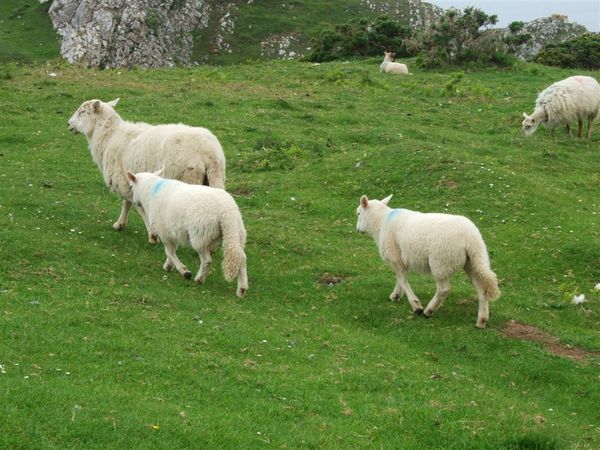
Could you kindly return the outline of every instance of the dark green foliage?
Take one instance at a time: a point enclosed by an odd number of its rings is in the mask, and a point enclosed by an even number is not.
[[[530,33],[522,33],[524,26],[524,22],[520,21],[514,21],[509,24],[508,28],[509,32],[503,39],[504,42],[507,46],[509,53],[514,54],[519,47],[531,40],[532,37]]]
[[[536,62],[548,65],[566,68],[579,68],[593,70],[600,69],[600,34],[596,33],[587,33],[578,37],[561,43],[547,44],[539,53],[536,58]]]
[[[392,50],[399,56],[408,56],[409,52],[406,46],[406,40],[412,37],[413,33],[410,27],[402,24],[387,16],[381,16],[374,19],[361,18],[351,20],[343,24],[335,26],[334,30],[324,30],[319,37],[313,40],[312,51],[307,57],[309,61],[320,62],[359,56],[363,57],[370,56],[380,56],[384,50]]]
[[[473,7],[468,7],[461,11],[453,8],[446,11],[443,16],[426,31],[421,39],[421,45],[422,51],[418,62],[424,67],[437,67],[445,65],[462,65],[470,62],[505,64],[509,61],[501,55],[502,47],[500,39],[492,33],[486,33],[485,29],[489,28],[497,23],[497,16],[487,14],[481,10]]]

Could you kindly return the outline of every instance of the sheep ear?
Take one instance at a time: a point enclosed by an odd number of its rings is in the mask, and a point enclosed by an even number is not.
[[[524,119],[528,118],[528,116],[524,111],[523,114],[523,118],[526,118]]]
[[[137,180],[136,176],[130,171],[127,171],[127,178],[133,183],[135,183]]]
[[[93,102],[92,106],[92,110],[95,112],[99,112],[100,108],[100,102],[101,101],[97,100]]]
[[[368,205],[368,200],[367,196],[363,195],[360,199],[360,203],[363,208],[366,208]]]
[[[120,99],[121,98],[117,98],[113,100],[108,102],[107,104],[113,107],[117,105]]]
[[[381,202],[385,205],[387,205],[391,199],[393,195],[394,194],[392,194],[387,197],[381,200]]]
[[[154,173],[154,175],[159,176],[161,176],[165,168],[164,167]]]

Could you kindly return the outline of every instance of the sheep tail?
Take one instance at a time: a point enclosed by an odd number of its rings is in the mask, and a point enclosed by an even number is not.
[[[496,300],[502,295],[498,285],[497,275],[491,270],[488,253],[482,239],[475,249],[468,249],[467,252],[473,281],[482,289],[485,297],[488,301],[492,301]]]
[[[246,234],[239,210],[235,209],[225,214],[221,223],[221,229],[223,241],[223,256],[222,267],[225,279],[229,282],[233,280],[246,265],[246,256],[244,251],[244,247],[246,238]]]
[[[213,187],[223,189],[225,188],[225,161],[219,158],[214,155],[211,155],[206,162],[206,178],[204,184]]]

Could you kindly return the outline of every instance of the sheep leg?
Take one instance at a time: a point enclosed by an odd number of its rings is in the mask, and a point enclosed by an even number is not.
[[[450,284],[448,278],[436,278],[436,292],[434,296],[427,306],[424,312],[423,311],[424,316],[429,317],[435,313],[439,308],[449,293],[450,291]]]
[[[237,279],[237,289],[236,293],[237,297],[242,298],[245,294],[248,288],[248,279],[247,274],[246,263],[244,262],[238,273]]]
[[[149,243],[155,244],[159,242],[158,236],[150,231],[150,228],[144,209],[138,206],[135,206],[136,209],[143,221],[148,234],[148,239]]]
[[[195,282],[200,283],[204,282],[211,268],[212,264],[212,256],[210,250],[206,249],[200,249],[202,250],[197,250],[200,258],[201,263],[200,268],[194,280]]]
[[[465,269],[474,286],[476,290],[479,303],[478,316],[476,324],[477,327],[483,329],[486,325],[489,319],[489,303],[485,295],[485,291],[483,282],[471,268],[468,264]]]
[[[168,256],[167,256],[166,260],[163,266],[163,270],[167,272],[169,272],[173,269],[174,265]]]
[[[171,242],[165,242],[164,245],[167,258],[166,264],[168,268],[167,262],[171,262],[169,263],[173,264],[180,274],[185,278],[191,278],[192,274],[188,269],[178,258],[176,254],[177,245]],[[165,266],[162,267],[165,268]]]
[[[583,121],[582,119],[578,119],[578,132],[577,136],[580,140],[582,138],[583,126]]]
[[[569,123],[568,125],[567,123],[566,128],[566,129],[568,133],[570,138],[574,137],[572,135],[572,131]]]
[[[423,308],[419,300],[413,291],[408,282],[407,278],[406,273],[399,271],[397,274],[397,279],[399,284],[401,288],[406,294],[414,314],[422,314]]]
[[[588,128],[586,138],[588,143],[589,143],[591,135],[593,121],[592,117],[588,117]]]
[[[112,225],[113,229],[118,230],[118,231],[126,228],[128,221],[128,215],[132,206],[132,202],[123,199],[122,204],[122,208],[119,217],[116,222]]]
[[[390,301],[397,301],[403,297],[404,293],[403,289],[402,288],[398,276],[397,279],[395,287],[392,293],[391,293],[389,297]]]

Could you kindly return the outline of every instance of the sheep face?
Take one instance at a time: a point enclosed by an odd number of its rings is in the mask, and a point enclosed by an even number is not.
[[[529,116],[525,113],[523,113],[524,121],[523,119],[522,125],[522,129],[523,133],[527,136],[531,136],[536,130],[539,125],[539,121],[535,121],[537,120],[531,116]]]
[[[95,126],[97,116],[101,114],[104,109],[109,107],[111,108],[116,105],[119,99],[117,99],[107,103],[105,103],[99,100],[90,100],[83,103],[71,117],[68,122],[68,129],[75,134],[80,133],[88,135],[92,132]]]
[[[379,214],[383,210],[390,210],[387,206],[393,195],[390,195],[382,200],[369,200],[364,194],[360,199],[360,203],[356,210],[357,218],[356,230],[361,233],[368,232],[372,232],[373,224],[374,220],[371,219]]]
[[[367,219],[368,213],[367,209],[369,201],[368,201],[367,197],[363,195],[360,200],[360,203],[356,211],[357,217],[357,221],[356,228],[357,232],[363,233],[367,231]]]

